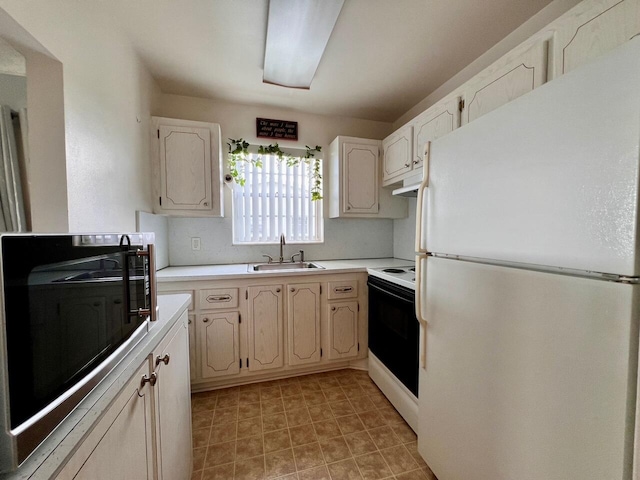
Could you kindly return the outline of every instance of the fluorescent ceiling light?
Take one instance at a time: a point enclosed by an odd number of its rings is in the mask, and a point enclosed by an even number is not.
[[[263,77],[264,82],[295,88],[309,88],[343,4],[345,0],[270,0]]]

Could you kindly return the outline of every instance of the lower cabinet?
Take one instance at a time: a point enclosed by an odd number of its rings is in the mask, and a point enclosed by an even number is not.
[[[333,302],[328,309],[328,359],[338,359],[356,357],[359,349],[358,332],[358,316],[359,306],[357,301],[350,301],[346,302]]]
[[[202,378],[213,378],[221,376],[237,374],[240,370],[239,312],[217,312],[198,315],[197,326],[198,348]]]
[[[181,318],[132,377],[94,428],[56,478],[56,480],[109,480],[113,479],[134,480],[189,480],[191,473],[191,423],[189,378],[187,374],[189,365],[187,312]]]
[[[302,365],[321,362],[320,311],[320,283],[305,283],[301,284],[287,284],[287,319],[288,341],[288,365]]]
[[[283,327],[283,318],[284,314],[282,285],[252,286],[248,288],[248,371],[254,371],[278,368],[284,366]]]

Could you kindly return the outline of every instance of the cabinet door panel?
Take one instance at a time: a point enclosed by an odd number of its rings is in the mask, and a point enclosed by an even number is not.
[[[556,62],[556,72],[560,74],[567,73],[592,59],[621,45],[640,32],[640,2],[633,0],[606,0],[597,2],[589,2],[589,10],[581,12],[574,17],[556,33],[556,40],[554,44],[554,58]]]
[[[343,180],[344,186],[343,213],[378,213],[378,155],[379,150],[377,146],[362,144],[346,143],[343,145],[344,153],[343,157],[344,165]]]
[[[257,286],[248,288],[248,336],[249,370],[253,371],[277,368],[284,366],[283,329],[283,303],[282,284],[272,286]]]
[[[183,317],[178,323],[178,330],[168,342],[164,342],[160,349],[154,353],[154,358],[157,380],[155,387],[156,395],[156,428],[158,456],[158,478],[165,480],[189,480],[191,473],[191,461],[192,457],[191,434],[190,382],[185,374],[188,368],[189,358],[188,331],[186,319]]]
[[[519,55],[501,60],[484,75],[480,75],[477,79],[470,82],[464,91],[464,108],[462,116],[462,123],[466,124],[536,88],[546,82],[547,76],[547,41],[541,41]]]
[[[383,186],[391,183],[403,175],[411,171],[413,167],[412,150],[413,143],[412,136],[412,126],[408,126],[392,134],[383,141]]]
[[[354,357],[358,355],[358,303],[355,301],[330,304],[328,311],[329,321],[329,346],[328,359],[334,359]]]
[[[199,353],[202,378],[209,378],[240,373],[239,361],[240,357],[239,348],[239,314],[235,311],[225,313],[215,313],[200,315],[197,324],[197,334],[199,345]]]
[[[142,376],[149,373],[149,363],[145,362],[114,402],[103,418],[56,478],[56,480],[109,480],[114,479],[133,480],[154,479],[154,464],[152,408],[152,387],[148,384],[141,388],[140,380]]]
[[[435,105],[415,119],[413,128],[414,148],[413,160],[414,164],[414,170],[422,167],[424,159],[424,150],[425,144],[449,133],[456,129],[460,126],[460,111],[459,106],[460,98],[456,97],[440,105]]]
[[[210,130],[205,128],[170,126],[161,125],[159,128],[162,205],[162,209],[173,209],[182,210],[186,209],[205,210],[210,210],[212,205],[211,162]]]
[[[307,284],[288,284],[287,290],[288,343],[289,365],[300,365],[319,362],[320,358],[320,283],[309,283]]]

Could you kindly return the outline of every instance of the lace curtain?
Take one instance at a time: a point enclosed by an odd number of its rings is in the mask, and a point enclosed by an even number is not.
[[[0,214],[0,231],[15,232],[27,231],[20,168],[20,163],[24,164],[25,150],[22,140],[26,131],[26,109],[21,110],[17,115],[7,106],[0,106]],[[17,139],[15,126],[23,134]]]

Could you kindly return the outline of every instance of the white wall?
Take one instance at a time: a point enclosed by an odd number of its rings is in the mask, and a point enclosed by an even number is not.
[[[64,141],[66,145],[66,166],[66,185],[52,185],[58,189],[63,188],[67,198],[69,231],[135,231],[135,210],[151,210],[151,192],[148,134],[151,105],[159,94],[159,89],[134,52],[126,38],[101,10],[99,2],[71,2],[60,0],[33,3],[20,0],[0,0],[0,6],[62,63],[64,91]],[[58,214],[62,207],[54,202],[56,212],[46,212],[44,206],[37,214]],[[46,188],[43,182],[33,188]],[[29,63],[27,73],[30,82]]]
[[[253,144],[268,144],[276,141],[256,138],[255,124],[258,117],[297,121],[299,125],[299,138],[297,142],[279,141],[280,146],[302,148],[306,145],[313,146],[320,145],[324,156],[328,155],[328,145],[338,134],[367,138],[381,139],[391,132],[391,124],[341,117],[331,117],[280,109],[232,104],[197,98],[173,95],[162,95],[159,107],[153,112],[157,116],[220,123],[224,143],[230,138],[243,138]],[[230,190],[225,187],[225,218],[170,218],[169,223],[169,252],[171,265],[211,264],[216,263],[240,263],[260,260],[262,252],[275,256],[279,248],[273,245],[259,246],[232,246],[231,201]],[[325,243],[320,245],[286,245],[284,254],[289,255],[303,249],[307,259],[375,258],[393,256],[393,221],[384,219],[325,219]],[[191,251],[191,237],[201,237],[201,251]],[[324,197],[329,198],[328,186],[325,181]],[[323,179],[328,178],[326,161]],[[225,159],[227,147],[226,143],[222,146]],[[329,208],[325,203],[325,216]]]
[[[398,219],[393,221],[393,257],[411,260],[415,260],[415,241],[416,215],[417,198],[408,198],[408,206],[409,214],[406,219]]]

